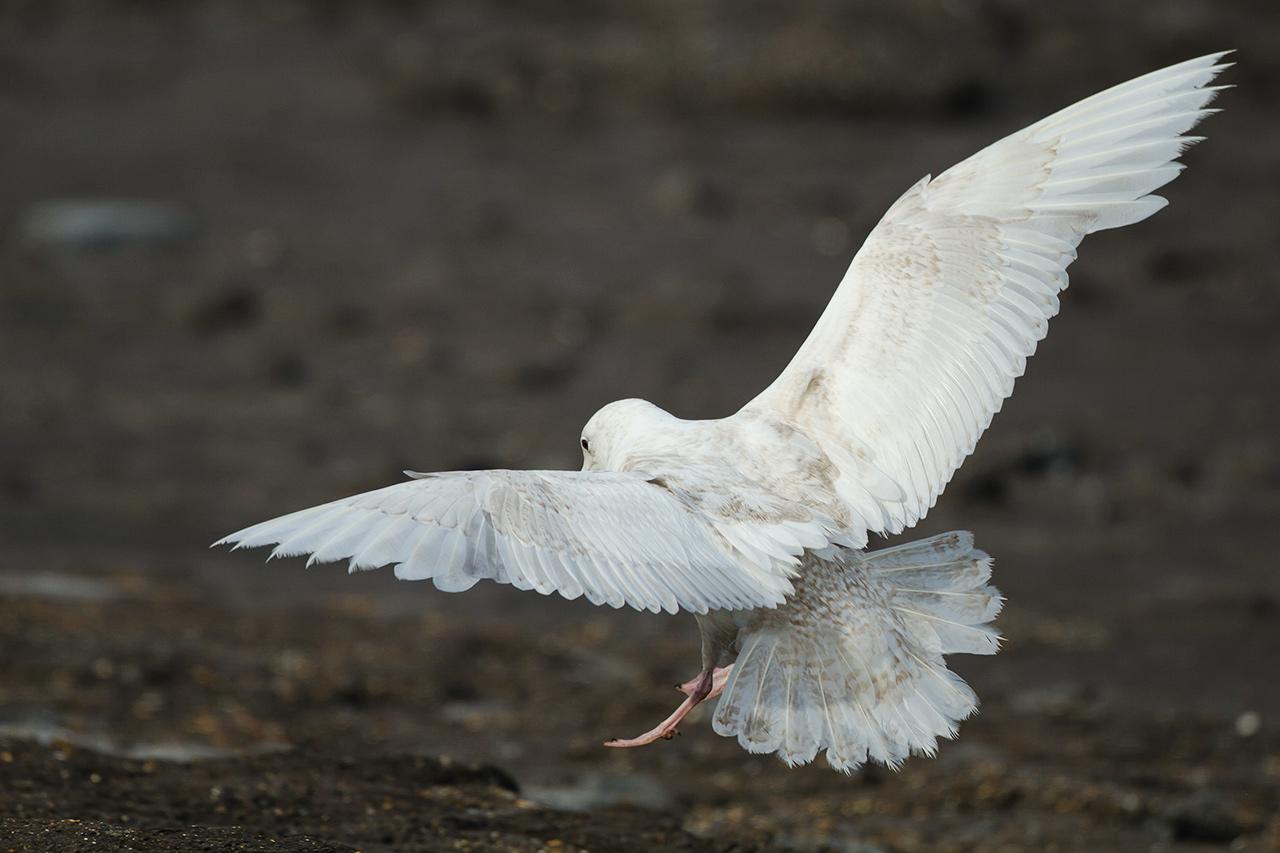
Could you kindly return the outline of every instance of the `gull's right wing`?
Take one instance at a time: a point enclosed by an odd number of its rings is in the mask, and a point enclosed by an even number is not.
[[[684,495],[637,473],[496,470],[417,475],[410,481],[300,511],[246,528],[215,543],[247,548],[275,544],[271,557],[311,554],[310,563],[348,559],[350,571],[394,564],[396,577],[409,580],[431,579],[442,591],[462,591],[485,579],[572,599],[583,596],[593,603],[655,611],[742,609],[778,606],[792,591],[791,576],[805,547],[821,548],[837,537],[825,522],[796,507],[778,507],[773,519],[740,519],[704,510],[694,496]]]

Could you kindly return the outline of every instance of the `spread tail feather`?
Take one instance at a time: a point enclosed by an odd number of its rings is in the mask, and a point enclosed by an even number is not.
[[[989,584],[991,558],[974,548],[970,533],[954,532],[867,554],[834,549],[809,556],[796,583],[796,595],[776,610],[749,611],[737,636],[738,657],[712,720],[716,733],[737,739],[750,752],[776,752],[790,766],[809,762],[824,748],[831,767],[847,773],[869,760],[897,767],[912,753],[934,754],[939,736],[954,737],[958,722],[975,711],[978,699],[966,683],[947,668],[942,655],[954,652],[994,654],[1000,639],[989,623],[999,611],[1003,600]]]

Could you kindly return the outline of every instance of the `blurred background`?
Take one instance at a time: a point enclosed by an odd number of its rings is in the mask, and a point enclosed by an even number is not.
[[[1275,529],[1280,503],[1280,155],[1280,9],[1273,2],[938,0],[875,2],[270,1],[0,1],[0,643],[0,835],[46,850],[96,840],[137,849],[267,842],[279,849],[439,849],[451,845],[615,849],[1059,850],[1280,849],[1280,576]],[[772,379],[804,338],[865,234],[900,192],[1002,136],[1099,89],[1175,61],[1237,47],[1228,91],[1156,218],[1085,242],[1059,319],[980,447],[914,535],[965,527],[995,558],[1007,647],[994,659],[953,658],[984,704],[936,758],[843,778],[822,764],[793,771],[714,736],[703,711],[675,742],[615,753],[599,742],[645,729],[668,712],[699,663],[693,619],[618,612],[485,586],[455,597],[390,577],[205,550],[208,542],[259,519],[398,480],[402,468],[578,467],[578,429],[605,402],[639,395],[687,418],[728,415]],[[473,773],[429,756],[501,767]]]

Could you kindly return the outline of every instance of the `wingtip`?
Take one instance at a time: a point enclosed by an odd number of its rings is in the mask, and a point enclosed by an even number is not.
[[[1186,64],[1206,63],[1213,66],[1229,67],[1236,62],[1224,63],[1219,62],[1224,58],[1237,52],[1236,47],[1222,50],[1205,54],[1187,61]]]

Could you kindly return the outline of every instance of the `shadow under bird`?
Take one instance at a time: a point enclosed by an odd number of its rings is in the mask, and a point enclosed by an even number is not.
[[[897,767],[911,753],[932,753],[976,707],[976,695],[944,662],[949,653],[994,654],[1000,638],[991,625],[1003,602],[990,580],[991,561],[963,531],[867,552],[868,533],[897,534],[923,518],[997,412],[1054,316],[1079,242],[1089,233],[1142,221],[1167,203],[1153,193],[1184,168],[1175,159],[1200,137],[1188,135],[1222,86],[1209,85],[1228,64],[1219,52],[1150,73],[1085,99],[997,142],[934,178],[924,177],[893,204],[865,241],[810,335],[780,377],[737,413],[718,420],[683,420],[643,400],[609,403],[581,431],[582,471],[478,471],[410,475],[409,481],[262,522],[220,540],[243,548],[276,544],[272,557],[310,554],[309,563],[348,559],[351,572],[393,564],[396,577],[459,593],[483,579],[599,604],[695,614],[702,640],[700,672],[680,688],[687,699],[649,733],[605,745],[628,748],[671,738],[692,707],[718,696],[713,728],[754,753],[776,752],[789,766],[809,762],[823,749],[832,768],[847,772],[870,760]]]

